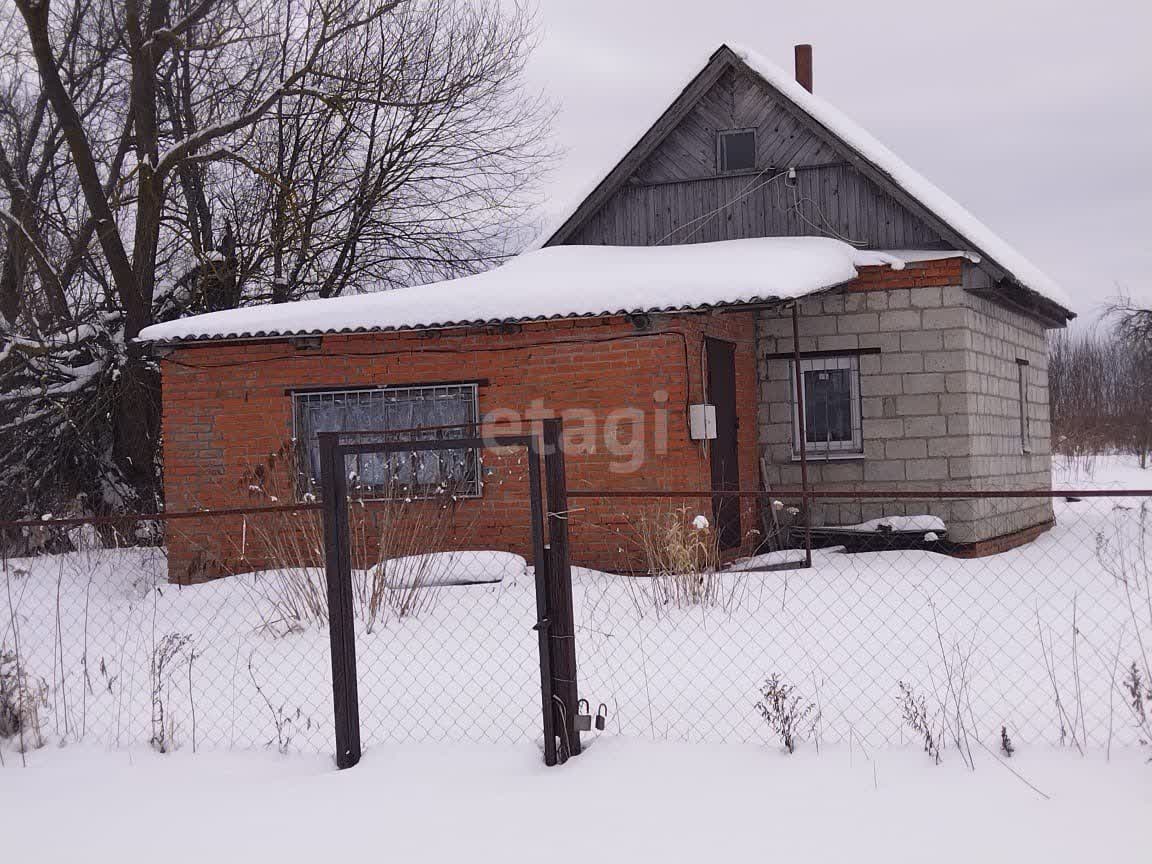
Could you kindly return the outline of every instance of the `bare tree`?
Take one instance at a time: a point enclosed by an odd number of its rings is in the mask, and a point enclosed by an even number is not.
[[[1050,340],[1049,373],[1054,451],[1064,456],[1089,464],[1096,455],[1109,452],[1125,452],[1137,455],[1143,467],[1147,467],[1152,445],[1152,337],[1149,313],[1124,300],[1111,305],[1104,324],[1091,330],[1059,331]]]
[[[1135,427],[1133,433],[1133,448],[1139,456],[1141,468],[1147,468],[1152,451],[1152,309],[1139,306],[1129,297],[1121,297],[1110,304],[1109,313],[1115,322],[1116,335],[1128,350],[1132,391],[1130,395],[1135,416]]]
[[[485,0],[14,0],[15,8],[0,25],[0,377],[0,432],[13,447],[0,456],[0,511],[42,508],[84,492],[83,509],[150,506],[157,494],[158,383],[155,366],[131,341],[143,328],[160,319],[243,304],[371,290],[487,266],[508,253],[504,239],[529,206],[531,188],[546,160],[547,107],[523,88],[522,73],[534,30],[530,13]]]

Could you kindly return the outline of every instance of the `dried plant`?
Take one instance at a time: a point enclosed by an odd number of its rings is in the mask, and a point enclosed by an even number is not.
[[[651,599],[657,606],[672,605],[678,608],[719,605],[725,600],[719,571],[720,552],[717,534],[705,516],[692,514],[690,508],[682,507],[668,512],[648,512],[640,517],[636,530],[648,571],[653,578],[650,585]]]
[[[1007,731],[1006,725],[1002,725],[1000,736],[1000,752],[1006,757],[1012,757],[1015,751],[1015,747]]]
[[[171,633],[165,635],[153,649],[150,671],[152,715],[152,735],[150,743],[158,752],[166,753],[175,747],[175,720],[170,704],[170,675],[173,663],[187,651],[190,652],[191,635],[179,633]]]
[[[249,654],[247,666],[250,679],[271,717],[276,735],[276,744],[278,752],[282,754],[287,754],[290,748],[292,739],[292,732],[295,722],[302,717],[302,713],[298,708],[294,713],[287,710],[284,704],[274,705],[257,679],[253,661],[253,654]],[[269,747],[272,742],[268,741]]]
[[[934,729],[935,724],[929,713],[924,696],[917,694],[909,684],[899,680],[898,685],[900,692],[898,699],[905,725],[915,733],[921,742],[922,748],[938,765],[941,761],[939,737]]]
[[[45,744],[42,730],[40,713],[48,704],[48,685],[46,681],[30,674],[24,669],[15,652],[0,647],[0,739],[19,737],[20,750],[40,748]]]
[[[799,727],[808,720],[808,732],[812,732],[819,717],[814,703],[805,704],[802,698],[795,693],[795,687],[781,681],[778,675],[773,673],[760,688],[761,698],[755,706],[772,731],[777,734],[788,752],[793,753],[797,744]]]

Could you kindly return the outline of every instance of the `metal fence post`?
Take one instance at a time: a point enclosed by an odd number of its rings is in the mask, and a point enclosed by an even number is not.
[[[552,691],[563,703],[562,720],[570,755],[581,753],[580,732],[574,727],[578,706],[578,689],[568,525],[568,509],[565,464],[562,446],[562,420],[549,418],[542,424],[547,498],[547,515],[549,542],[548,591],[553,686]]]
[[[361,757],[355,638],[347,498],[347,477],[338,432],[321,432],[319,436],[319,445],[322,505],[331,656],[337,767],[343,769],[356,765]]]
[[[531,533],[537,621],[533,628],[537,632],[540,667],[542,720],[545,765],[552,766],[557,763],[556,740],[556,730],[553,685],[553,661],[551,655],[551,626],[548,590],[550,560],[544,542],[544,509],[541,502],[540,473],[540,453],[534,438],[529,438],[527,443],[529,474]]]

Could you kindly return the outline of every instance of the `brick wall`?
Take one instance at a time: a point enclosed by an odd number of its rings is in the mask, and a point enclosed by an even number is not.
[[[848,486],[868,491],[888,489],[1043,488],[1050,487],[1050,432],[1048,414],[1046,342],[1043,325],[970,293],[973,267],[958,259],[910,264],[904,271],[868,270],[842,292],[801,301],[799,325],[802,351],[878,350],[859,356],[863,454],[854,458],[824,460],[822,454],[810,456],[810,478],[815,485]],[[881,516],[930,513],[945,519],[953,542],[972,543],[1048,521],[1053,517],[1048,499],[963,500],[959,501],[860,501],[828,503],[813,509],[813,524],[852,524]],[[767,311],[760,315],[758,355],[762,380],[759,415],[760,437],[773,485],[799,485],[801,471],[792,451],[790,363],[767,355],[793,351],[791,312]],[[1017,359],[1027,360],[1031,445],[1029,453],[1020,452]]]
[[[324,337],[321,347],[301,351],[285,340],[193,345],[177,349],[163,361],[163,408],[166,505],[170,510],[264,505],[272,493],[284,504],[295,494],[289,461],[293,426],[291,389],[487,380],[479,389],[479,408],[484,417],[506,418],[509,411],[537,419],[578,409],[594,419],[602,433],[597,441],[577,440],[571,427],[567,460],[570,489],[711,488],[707,447],[688,438],[686,403],[703,400],[703,340],[706,335],[736,343],[741,484],[746,489],[758,489],[758,449],[756,439],[755,312],[725,314],[654,316],[650,330],[639,331],[625,318],[595,319],[530,324],[513,333],[476,329],[426,334],[372,334]],[[461,548],[494,548],[526,554],[530,548],[526,470],[522,455],[486,452],[484,494],[478,500],[453,503],[453,526],[443,541]],[[283,517],[267,530],[255,531],[240,520],[219,518],[198,527],[183,523],[170,542],[170,576],[182,581],[261,567],[269,558],[260,537],[287,532]],[[643,511],[686,507],[711,517],[710,501],[677,502],[624,499],[598,502],[582,499],[570,525],[574,563],[609,569],[637,566],[634,531]],[[618,408],[641,411],[646,457],[636,471],[621,470],[627,458],[607,452],[602,429]],[[744,501],[743,531],[758,529],[754,500]],[[667,417],[667,453],[656,455],[660,412]],[[614,439],[626,444],[637,429],[628,419],[618,423]],[[292,538],[292,548],[315,549],[315,542]],[[510,433],[525,431],[502,421],[495,430]]]

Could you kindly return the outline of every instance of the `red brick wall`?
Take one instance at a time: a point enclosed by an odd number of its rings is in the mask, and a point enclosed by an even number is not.
[[[879,291],[896,289],[939,286],[943,287],[961,285],[963,265],[966,259],[959,257],[909,263],[901,270],[894,270],[887,266],[868,266],[858,268],[859,276],[843,289],[848,292],[858,292]]]
[[[319,349],[298,350],[287,339],[180,347],[163,360],[165,503],[170,510],[267,504],[270,494],[286,504],[295,495],[286,458],[292,434],[292,398],[286,391],[295,388],[427,383],[487,379],[479,391],[480,413],[542,409],[546,414],[584,408],[596,418],[599,431],[594,447],[573,439],[566,451],[569,489],[710,488],[707,448],[688,438],[686,403],[702,401],[703,338],[707,335],[736,343],[741,485],[746,489],[759,488],[756,416],[755,312],[654,316],[651,330],[638,331],[624,318],[588,319],[529,324],[514,334],[477,329],[418,334],[371,334],[325,337]],[[170,577],[181,581],[266,565],[268,536],[274,535],[305,563],[319,563],[316,518],[264,517],[265,525],[222,518],[181,524],[169,541]],[[501,549],[526,554],[530,545],[525,461],[520,453],[484,453],[486,477],[482,498],[454,503],[438,542],[454,548]],[[579,500],[570,519],[573,564],[609,569],[638,566],[634,533],[643,511],[656,507],[666,512],[680,507],[712,517],[710,501]],[[625,458],[605,451],[603,421],[617,408],[643,411],[646,459],[635,473],[618,471]],[[742,551],[751,550],[759,525],[754,501],[746,500],[741,525],[748,538]],[[658,417],[663,409],[667,417],[667,453],[656,454]],[[502,423],[495,431],[521,432]],[[667,402],[657,400],[657,390],[667,393]],[[628,441],[627,423],[618,437]]]

